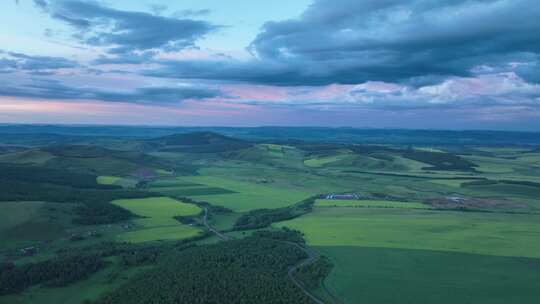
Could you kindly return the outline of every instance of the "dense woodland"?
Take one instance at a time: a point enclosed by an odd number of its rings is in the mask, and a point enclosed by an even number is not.
[[[77,203],[75,223],[80,224],[101,224],[112,223],[131,218],[133,216],[129,211],[109,203],[113,200],[124,198],[140,198],[152,196],[152,193],[133,190],[125,190],[118,186],[110,185],[99,185],[96,181],[96,176],[88,174],[81,174],[70,171],[33,166],[13,165],[2,165],[0,167],[0,201],[41,201],[63,203]]]
[[[0,295],[12,294],[20,292],[33,285],[42,284],[49,287],[61,287],[86,278],[100,269],[105,267],[106,263],[97,255],[77,255],[73,256],[63,256],[40,262],[34,263],[30,263],[20,266],[16,266],[11,263],[5,263],[0,265]]]
[[[173,251],[160,260],[156,268],[139,276],[117,290],[105,296],[97,303],[102,304],[116,303],[120,304],[125,303],[133,304],[144,303],[313,303],[287,278],[287,271],[290,266],[297,263],[306,257],[305,253],[298,248],[285,242],[256,236],[243,239],[204,246],[190,248],[179,251]]]
[[[429,170],[453,170],[470,171],[474,171],[475,164],[466,160],[460,156],[450,153],[433,152],[408,149],[403,155],[404,157],[421,162],[423,162],[431,165],[431,167],[427,167],[422,169]]]

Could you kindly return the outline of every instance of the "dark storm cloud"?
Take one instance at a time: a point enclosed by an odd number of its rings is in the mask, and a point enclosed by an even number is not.
[[[274,85],[322,85],[329,82],[333,79],[328,77],[320,78],[313,78],[309,79],[307,75],[303,74],[303,67],[294,62],[286,63],[275,61],[252,61],[246,62],[230,60],[198,60],[182,61],[168,60],[154,61],[154,63],[159,63],[162,67],[155,69],[148,69],[141,73],[146,76],[171,78],[194,79],[207,79],[229,81],[236,81],[267,84]]]
[[[147,72],[153,76],[234,80],[268,84],[289,85],[319,85],[335,83],[352,84],[370,81],[425,83],[429,79],[440,79],[449,76],[470,76],[472,68],[482,65],[499,65],[514,62],[524,62],[520,75],[532,81],[539,78],[538,63],[537,59],[530,60],[540,53],[540,21],[540,0],[416,0],[412,1],[390,0],[316,0],[298,19],[267,23],[248,48],[258,58],[250,62],[162,62],[164,68]]]
[[[173,18],[155,15],[143,12],[135,12],[119,10],[106,7],[92,1],[60,0],[46,2],[42,0],[35,0],[36,5],[42,8],[52,17],[72,26],[79,31],[74,37],[89,45],[112,47],[114,53],[121,53],[144,50],[155,49],[178,50],[193,46],[196,40],[219,28],[205,21]]]
[[[148,87],[138,88],[130,92],[108,91],[93,88],[68,86],[56,80],[44,79],[33,79],[31,83],[18,86],[4,86],[0,87],[0,96],[27,97],[63,100],[83,99],[113,102],[125,102],[138,103],[161,104],[176,103],[181,102],[187,99],[201,99],[222,96],[221,91],[202,87]]]

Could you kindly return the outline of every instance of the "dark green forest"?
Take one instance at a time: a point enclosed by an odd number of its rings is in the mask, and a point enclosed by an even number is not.
[[[242,239],[205,246],[198,246],[179,251],[173,251],[159,261],[155,269],[145,273],[134,279],[129,283],[101,299],[97,304],[128,303],[132,304],[143,303],[312,303],[287,277],[288,268],[306,257],[305,253],[296,247],[278,240],[256,236]]]

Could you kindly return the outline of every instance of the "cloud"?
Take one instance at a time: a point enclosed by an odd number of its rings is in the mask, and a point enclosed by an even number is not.
[[[34,4],[39,7],[39,8],[44,9],[46,8],[48,4],[47,3],[45,0],[34,0]]]
[[[17,67],[17,61],[9,59],[1,58],[0,59],[0,73],[9,73],[15,71]]]
[[[179,103],[185,100],[197,100],[222,96],[222,94],[219,90],[210,88],[195,86],[161,87],[147,87],[137,88],[131,91],[107,91],[99,89],[86,87],[76,87],[68,86],[56,80],[46,79],[34,79],[29,83],[23,84],[16,86],[4,86],[0,87],[0,96],[25,97],[64,100],[96,100],[112,102],[142,103],[157,104],[172,104]]]
[[[276,22],[267,22],[248,48],[256,58],[248,61],[176,62],[163,60],[162,67],[145,73],[158,77],[230,80],[285,86],[343,84],[356,84],[368,81],[377,81],[407,83],[418,86],[437,82],[448,77],[474,77],[473,69],[478,66],[506,66],[508,71],[512,70],[508,64],[515,62],[522,63],[519,74],[530,81],[537,81],[540,77],[539,63],[540,45],[540,24],[537,20],[540,15],[540,3],[536,0],[436,0],[432,1],[418,0],[407,1],[391,0],[380,1],[336,0],[316,0],[299,18]]]
[[[4,54],[2,58],[0,58],[0,71],[6,72],[25,71],[34,74],[38,74],[42,75],[55,73],[54,70],[75,68],[81,66],[78,62],[61,57],[41,56],[32,56],[15,52],[0,52],[0,54]]]
[[[535,0],[480,0],[428,1],[418,0],[405,2],[394,0],[383,1],[329,0],[318,0],[308,8],[298,20],[266,23],[262,31],[251,44],[251,49],[262,59],[303,61],[314,75],[332,75],[338,83],[357,83],[369,80],[398,81],[424,75],[469,76],[472,68],[481,64],[498,64],[502,61],[520,60],[528,53],[540,53],[540,36],[532,34],[540,31],[540,24],[534,20],[540,13],[540,4]]]
[[[18,67],[23,70],[46,70],[68,68],[73,68],[79,66],[78,62],[61,57],[41,56],[32,56],[20,53],[12,52],[7,53],[18,62]]]
[[[131,52],[123,54],[112,56],[105,56],[101,55],[96,59],[91,61],[91,63],[96,65],[115,64],[137,64],[152,63],[153,59],[157,52],[153,51],[147,51],[143,52]]]
[[[181,19],[161,16],[143,12],[136,12],[119,10],[103,6],[96,2],[91,1],[63,0],[55,0],[48,2],[41,0],[34,0],[35,4],[46,12],[52,17],[73,27],[77,32],[74,37],[85,44],[110,48],[111,53],[125,53],[155,49],[178,50],[194,46],[196,41],[209,33],[220,28],[205,21],[188,19]]]
[[[286,108],[326,110],[361,109],[384,110],[393,111],[398,110],[403,111],[425,109],[439,109],[443,110],[468,108],[477,110],[486,107],[498,107],[519,106],[539,112],[540,108],[540,85],[528,83],[514,73],[484,74],[474,77],[451,77],[439,83],[417,87],[401,84],[371,81],[356,85],[341,85],[337,84],[313,87],[288,87],[260,86],[236,84],[223,85],[223,89],[226,97],[218,97],[219,100],[254,105]]]
[[[190,9],[184,9],[186,10],[181,10],[174,13],[173,15],[177,17],[198,17],[207,15],[211,13],[211,10],[209,9],[200,9],[196,10]]]
[[[154,4],[150,6],[150,10],[156,15],[160,15],[169,8],[165,5]]]

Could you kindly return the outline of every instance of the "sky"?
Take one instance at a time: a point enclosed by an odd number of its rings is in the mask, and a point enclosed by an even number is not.
[[[282,0],[264,1],[242,0],[191,0],[175,1],[153,0],[1,0],[0,6],[0,123],[118,124],[132,125],[225,126],[307,126],[442,129],[540,130],[540,0]]]

